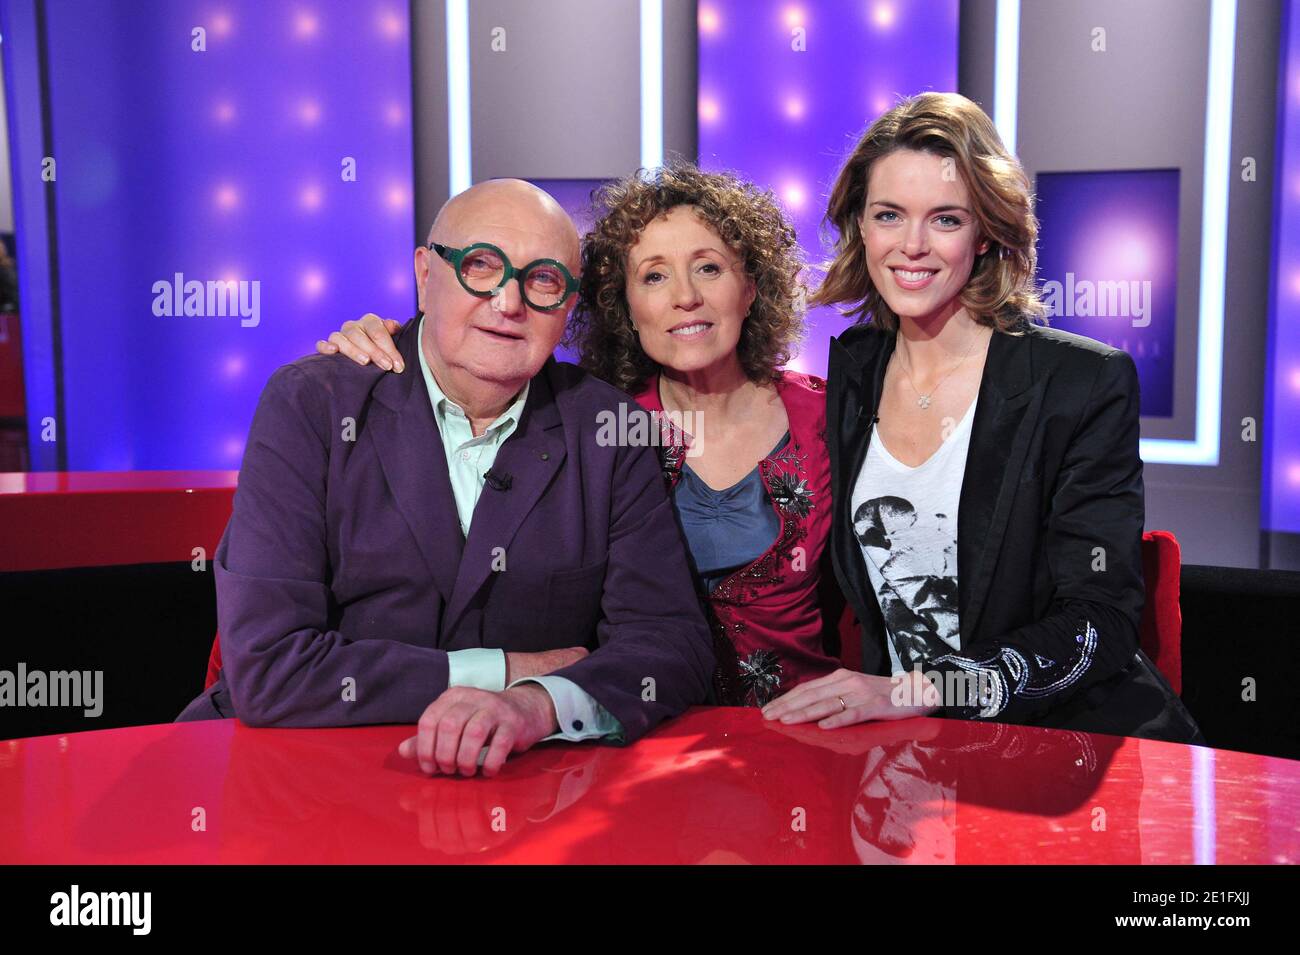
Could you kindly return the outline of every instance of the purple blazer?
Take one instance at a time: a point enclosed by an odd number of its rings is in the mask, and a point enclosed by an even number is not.
[[[714,662],[710,634],[695,594],[685,552],[653,447],[600,446],[598,413],[632,403],[632,398],[571,365],[550,359],[532,382],[520,425],[500,449],[492,472],[511,479],[484,486],[467,540],[461,534],[441,441],[418,362],[418,316],[405,326],[397,341],[408,371],[398,376],[336,357],[313,355],[277,369],[262,394],[249,435],[232,514],[214,559],[223,665],[221,678],[182,713],[179,720],[236,716],[248,725],[305,727],[414,722],[448,684],[448,651],[479,647],[529,652],[581,645],[594,651],[558,673],[580,686],[620,720],[629,741],[708,696]]]

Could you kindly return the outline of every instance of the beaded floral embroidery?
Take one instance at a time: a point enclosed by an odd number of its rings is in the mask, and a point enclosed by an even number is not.
[[[781,666],[775,651],[763,649],[755,651],[739,662],[740,682],[746,705],[761,707],[771,701],[779,690],[781,683]]]

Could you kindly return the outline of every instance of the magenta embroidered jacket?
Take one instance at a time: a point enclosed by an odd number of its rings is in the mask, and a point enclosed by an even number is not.
[[[775,383],[789,420],[790,439],[782,449],[758,462],[761,477],[780,523],[779,535],[759,558],[725,578],[705,599],[718,661],[715,685],[722,704],[759,706],[799,684],[839,669],[836,628],[843,603],[831,572],[822,565],[832,519],[829,458],[825,440],[826,396],[824,379],[788,370],[780,372]],[[676,422],[660,417],[660,455],[670,495],[680,477],[690,439]],[[657,374],[634,397],[644,409],[663,415]]]

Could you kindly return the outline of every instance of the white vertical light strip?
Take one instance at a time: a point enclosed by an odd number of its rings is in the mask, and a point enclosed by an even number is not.
[[[1008,152],[1014,155],[1016,151],[1016,132],[1018,109],[1020,0],[998,0],[996,8],[994,78],[994,124]]]
[[[1200,746],[1189,746],[1193,759],[1192,775],[1193,827],[1193,865],[1216,865],[1217,829],[1215,790],[1215,750]]]
[[[471,160],[471,141],[468,0],[446,0],[446,31],[448,78],[449,197],[459,194],[472,185]]]
[[[647,169],[662,166],[664,158],[663,133],[663,9],[662,0],[640,0],[640,100],[641,108],[640,165]]]
[[[1228,213],[1235,38],[1236,0],[1212,0],[1210,12],[1210,40],[1206,110],[1197,359],[1195,440],[1143,439],[1140,443],[1140,456],[1148,462],[1217,466],[1219,460]]]

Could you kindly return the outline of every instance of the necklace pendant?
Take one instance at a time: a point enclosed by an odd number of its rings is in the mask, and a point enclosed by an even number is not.
[[[920,408],[926,409],[930,406],[931,400],[930,395],[920,395],[917,399],[917,403]]]

